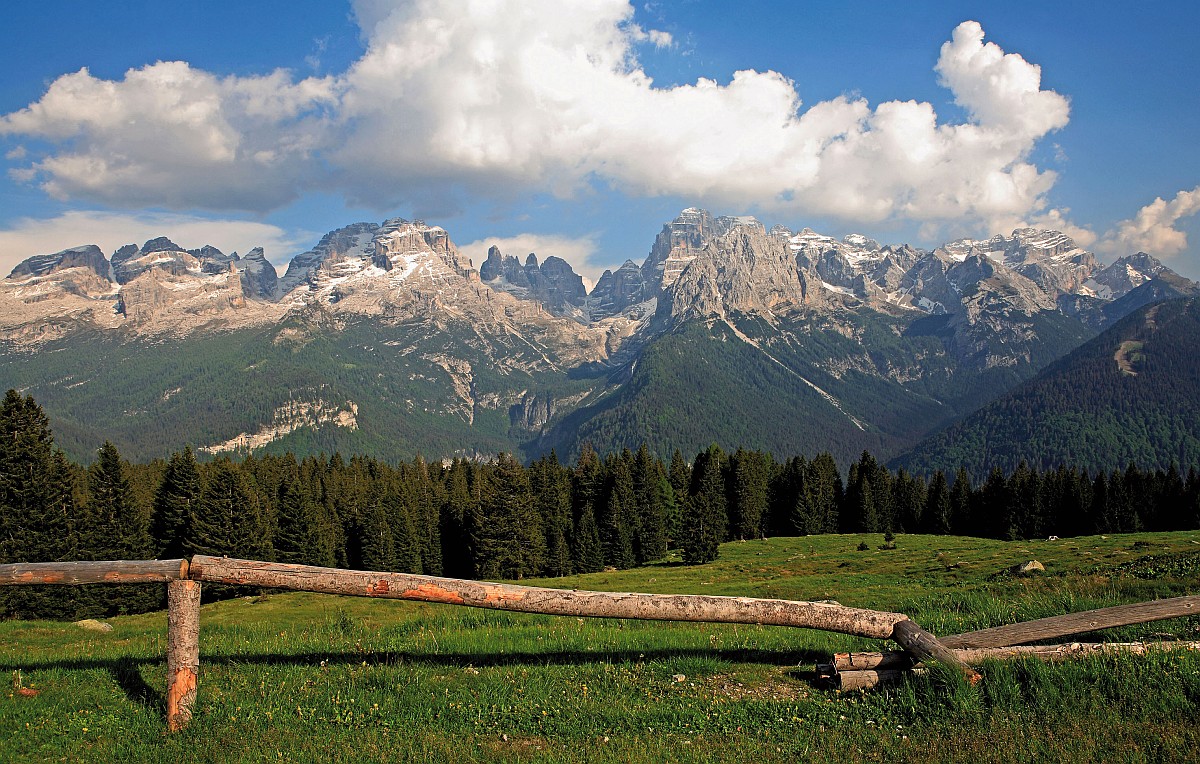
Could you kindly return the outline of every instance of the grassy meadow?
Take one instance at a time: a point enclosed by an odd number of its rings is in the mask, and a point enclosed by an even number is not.
[[[886,648],[889,643],[788,628],[559,618],[301,593],[238,597],[202,607],[200,691],[194,721],[185,733],[167,734],[163,720],[165,613],[113,618],[111,633],[88,632],[66,622],[0,622],[0,666],[13,680],[0,691],[0,761],[385,762],[661,762],[838,760],[1001,761],[1172,761],[1200,757],[1200,653],[1175,653],[1139,658],[1108,656],[1057,665],[1025,662],[986,665],[977,688],[939,671],[870,693],[839,693],[812,686],[813,664],[840,650]],[[833,535],[725,544],[718,562],[690,568],[674,563],[532,583],[569,588],[836,600],[845,605],[902,612],[938,635],[1056,614],[1187,593],[1200,589],[1200,531],[1017,542],[905,535],[888,551],[880,535]],[[1200,639],[1200,617],[1115,629],[1078,640]],[[1005,570],[1030,558],[1046,565],[1044,576],[1016,579]]]

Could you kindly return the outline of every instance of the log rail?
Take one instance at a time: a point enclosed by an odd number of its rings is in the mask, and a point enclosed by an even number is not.
[[[305,591],[330,594],[421,601],[527,613],[587,617],[771,625],[811,628],[870,638],[889,639],[897,623],[909,620],[905,615],[823,603],[721,596],[629,593],[557,589],[408,574],[369,572],[203,556],[197,556],[191,562],[191,577],[202,582]]]
[[[546,588],[418,575],[348,570],[197,555],[190,560],[106,561],[0,564],[0,585],[168,584],[167,720],[170,731],[182,730],[189,722],[196,696],[199,665],[200,588],[202,582],[438,603],[508,611],[565,616],[767,625],[817,629],[875,639],[893,639],[903,650],[887,654],[862,654],[844,674],[843,688],[872,686],[887,676],[907,674],[917,665],[933,660],[955,668],[972,684],[980,677],[969,664],[978,662],[977,651],[963,649],[1007,647],[1038,639],[1192,614],[1200,603],[1200,597],[1184,597],[1054,617],[938,639],[902,614],[814,602],[720,596],[603,592]],[[1025,654],[1026,648],[1016,648],[1011,655]]]

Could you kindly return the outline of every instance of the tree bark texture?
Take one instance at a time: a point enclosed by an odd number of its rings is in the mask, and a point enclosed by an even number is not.
[[[424,601],[519,612],[569,616],[772,625],[812,628],[871,638],[889,639],[897,622],[908,621],[905,615],[821,603],[720,596],[625,593],[551,589],[408,574],[354,571],[196,555],[191,561],[191,578],[213,583],[289,589],[333,594]]]
[[[1191,615],[1200,614],[1200,596],[1192,595],[1112,607],[1056,616],[981,630],[942,638],[941,643],[948,648],[1003,647],[1023,644],[1109,628]]]
[[[47,585],[159,583],[188,578],[188,561],[183,559],[171,560],[54,562],[40,563],[16,563],[0,565],[0,585]]]
[[[199,663],[199,633],[201,584],[197,581],[187,580],[178,580],[168,583],[168,618],[166,710],[168,726],[171,731],[178,731],[186,727],[192,718],[192,708],[196,698]]]

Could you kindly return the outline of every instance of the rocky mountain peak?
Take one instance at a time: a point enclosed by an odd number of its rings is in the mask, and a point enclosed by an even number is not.
[[[375,232],[380,229],[380,225],[372,222],[359,222],[331,231],[324,235],[313,249],[295,256],[289,263],[286,273],[279,281],[278,287],[280,294],[287,294],[299,286],[307,283],[317,268],[328,260],[338,260],[344,257],[363,256],[372,243]]]
[[[33,256],[21,262],[13,269],[8,278],[13,279],[46,276],[53,273],[58,273],[76,268],[84,268],[107,282],[111,277],[110,263],[97,245],[84,245],[63,250],[57,253]]]
[[[537,301],[553,314],[583,317],[579,312],[586,304],[587,294],[582,279],[565,260],[552,255],[540,264],[535,253],[528,253],[523,264],[516,256],[504,256],[497,246],[489,247],[487,259],[480,266],[479,279],[494,289],[510,292],[519,297]]]
[[[183,249],[166,237],[157,237],[147,241],[140,249],[141,254],[148,254],[163,251],[181,251]]]
[[[682,268],[677,278],[666,290],[669,299],[660,300],[658,308],[659,314],[668,313],[674,319],[715,316],[723,317],[731,312],[756,313],[769,319],[776,314],[796,309],[810,301],[808,279],[799,271],[788,240],[770,235],[758,220],[749,216],[716,218],[715,235]]]
[[[1170,272],[1158,259],[1144,252],[1138,252],[1134,254],[1121,257],[1108,266],[1103,268],[1091,275],[1083,285],[1090,293],[1102,299],[1117,299],[1165,272]]]
[[[642,267],[645,283],[653,285],[655,296],[673,284],[683,269],[709,241],[715,235],[715,222],[708,211],[693,207],[683,210],[671,223],[665,224],[656,238],[649,255]]]
[[[243,292],[247,297],[264,300],[273,300],[277,295],[278,283],[279,279],[275,267],[266,259],[264,251],[261,247],[254,247],[237,263],[240,269]]]
[[[116,282],[125,285],[150,269],[167,271],[179,277],[190,271],[201,272],[202,264],[199,258],[180,247],[166,237],[158,237],[149,240],[140,248],[134,249],[132,244],[124,246],[115,251],[111,261]],[[223,272],[224,268],[217,268],[215,272]]]

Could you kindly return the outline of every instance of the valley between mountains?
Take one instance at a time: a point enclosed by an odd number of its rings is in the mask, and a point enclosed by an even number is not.
[[[929,251],[852,235],[839,239],[690,208],[662,227],[644,259],[604,273],[589,292],[567,261],[491,250],[478,267],[460,252],[442,227],[399,219],[350,225],[329,233],[279,275],[259,248],[241,256],[208,246],[187,250],[164,236],[106,254],[93,244],[26,259],[0,285],[0,381],[36,398],[49,415],[59,444],[72,459],[88,461],[106,438],[134,461],[164,456],[188,443],[208,454],[257,452],[368,453],[381,459],[490,457],[503,450],[531,459],[552,449],[568,460],[588,444],[601,453],[645,443],[661,456],[694,453],[713,442],[788,455],[829,451],[843,465],[864,450],[923,469],[955,469],[963,451],[946,445],[944,427],[1000,398],[1106,331],[1145,332],[1148,306],[1192,296],[1196,287],[1144,252],[1105,265],[1060,232],[1023,228],[985,240],[958,240]],[[1113,373],[1132,383],[1156,384],[1155,349],[1196,339],[1172,335],[1169,344],[1130,334],[1122,355],[1097,338]],[[903,457],[930,435],[940,437],[938,458],[930,446]],[[1173,333],[1194,327],[1191,318],[1170,321]]]

